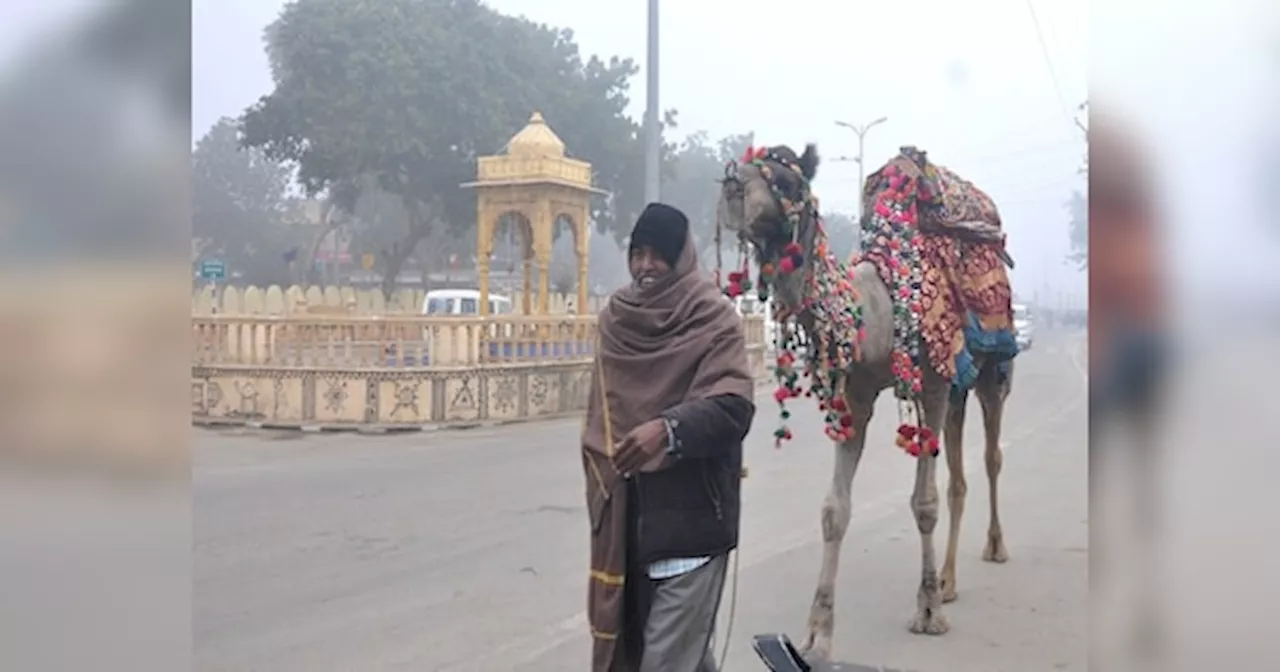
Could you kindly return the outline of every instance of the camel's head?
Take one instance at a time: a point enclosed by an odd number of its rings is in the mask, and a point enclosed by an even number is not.
[[[757,263],[770,265],[776,269],[798,268],[811,256],[817,225],[817,203],[810,187],[819,161],[815,144],[809,144],[800,156],[787,146],[749,149],[740,161],[727,163],[718,206],[718,225],[734,233],[754,249]],[[780,270],[771,283],[779,300],[786,305],[800,305],[803,300],[803,273]],[[793,242],[801,247],[800,254],[789,253],[788,248]]]
[[[808,144],[801,156],[785,145],[763,148],[749,149],[742,159],[726,165],[717,212],[720,225],[736,234],[740,239],[751,243],[760,259],[774,262],[788,243],[799,240],[806,232],[796,230],[796,217],[792,216],[797,208],[802,208],[812,196],[809,185],[814,178],[819,161],[815,144]]]

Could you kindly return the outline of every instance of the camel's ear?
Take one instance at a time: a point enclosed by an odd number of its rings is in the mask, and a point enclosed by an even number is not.
[[[798,164],[805,178],[808,180],[814,179],[819,162],[819,158],[815,143],[808,143],[803,154],[798,158]]]

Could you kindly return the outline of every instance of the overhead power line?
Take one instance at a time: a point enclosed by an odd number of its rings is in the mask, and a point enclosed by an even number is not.
[[[1041,49],[1045,64],[1061,109],[1068,122],[1075,126],[1075,120],[1069,111],[1046,43],[1039,19],[1032,0],[1025,0],[1035,31],[1036,37]]]

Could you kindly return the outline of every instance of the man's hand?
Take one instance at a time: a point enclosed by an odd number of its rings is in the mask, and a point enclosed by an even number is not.
[[[640,470],[646,465],[664,456],[669,436],[664,421],[659,418],[641,424],[625,436],[618,445],[613,459],[614,465],[618,472],[624,475],[629,475]]]

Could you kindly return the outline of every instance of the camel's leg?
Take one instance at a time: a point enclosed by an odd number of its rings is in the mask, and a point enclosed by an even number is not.
[[[915,482],[911,499],[911,506],[920,535],[922,552],[921,581],[918,590],[918,611],[908,624],[912,633],[940,635],[949,631],[950,625],[942,611],[942,597],[937,569],[933,535],[938,518],[939,498],[936,480],[936,457],[926,451],[918,457]],[[941,432],[947,405],[948,384],[936,377],[926,383],[922,401],[924,408],[924,424],[937,434]]]
[[[964,471],[963,444],[963,432],[968,394],[967,390],[960,396],[951,398],[946,416],[944,435],[944,445],[949,475],[948,494],[949,528],[945,558],[940,577],[943,602],[951,602],[957,598],[956,560],[958,543],[967,490],[967,483]]]
[[[802,647],[803,654],[810,663],[828,662],[830,658],[834,623],[834,595],[842,542],[851,517],[851,487],[865,444],[865,431],[873,412],[876,393],[863,393],[846,394],[853,415],[855,435],[852,440],[835,444],[835,459],[831,487],[824,500],[821,512],[823,547],[822,565],[808,620],[808,636]]]
[[[998,509],[998,478],[1002,469],[1003,455],[1000,443],[1003,409],[1010,387],[1010,379],[1002,380],[993,364],[985,367],[978,381],[976,392],[982,407],[985,435],[985,463],[989,486],[990,520],[985,548],[982,556],[985,561],[1003,563],[1010,558],[1005,547]]]

